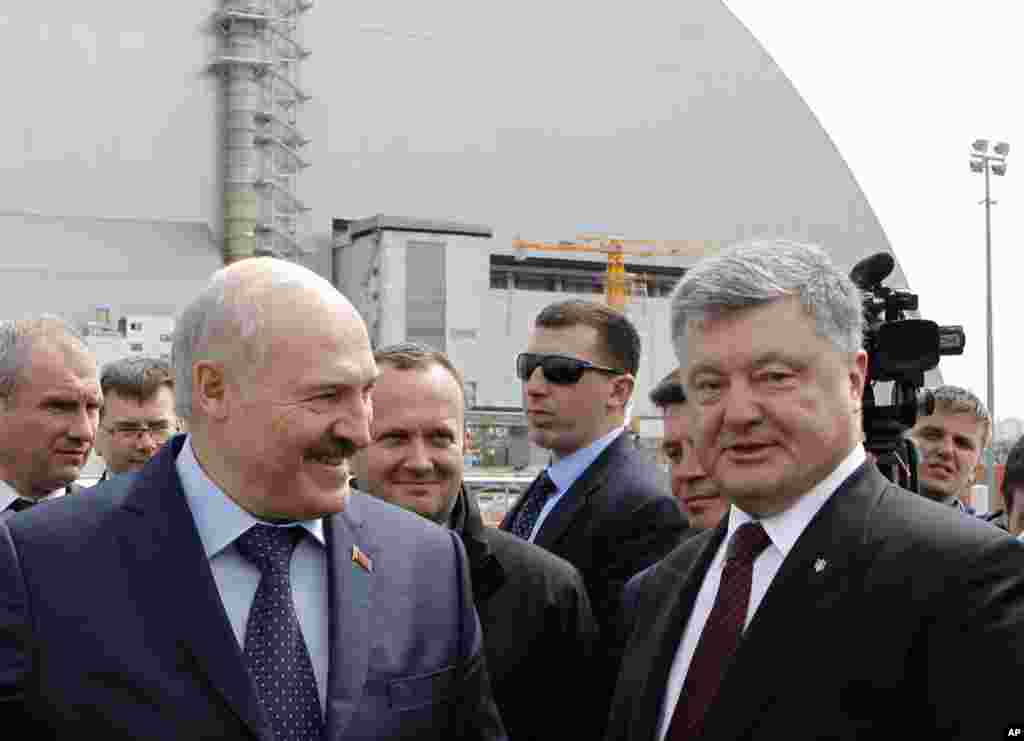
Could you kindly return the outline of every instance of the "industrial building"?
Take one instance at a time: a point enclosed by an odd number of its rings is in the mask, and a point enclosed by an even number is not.
[[[721,0],[600,5],[579,0],[496,5],[379,0],[365,4],[295,0],[186,0],[164,4],[47,2],[12,3],[0,13],[0,43],[26,73],[10,75],[7,94],[18,114],[0,117],[0,317],[54,311],[86,326],[102,307],[113,327],[121,317],[172,319],[218,266],[250,254],[271,254],[303,262],[332,280],[362,308],[380,340],[418,336],[444,348],[466,372],[478,420],[508,429],[510,463],[524,457],[513,361],[539,308],[565,295],[600,297],[603,256],[530,253],[523,261],[511,246],[514,237],[557,242],[594,230],[638,239],[732,241],[756,237],[783,237],[823,244],[843,266],[891,247],[863,192],[822,126],[774,60]],[[646,294],[632,296],[625,309],[643,334],[644,353],[634,413],[646,438],[653,430],[645,391],[672,366],[665,295],[688,265],[683,257],[643,257],[628,261],[627,270],[645,275]],[[892,284],[907,285],[898,268]]]

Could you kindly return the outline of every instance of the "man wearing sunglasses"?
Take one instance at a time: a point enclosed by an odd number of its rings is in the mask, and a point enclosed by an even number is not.
[[[624,432],[626,406],[633,394],[641,347],[638,333],[627,317],[599,303],[573,299],[549,305],[537,315],[526,351],[517,357],[517,374],[523,384],[523,400],[531,442],[551,452],[552,461],[507,514],[500,527],[545,548],[575,565],[583,575],[601,631],[609,634],[622,589],[629,577],[665,556],[682,538],[688,526],[676,501],[659,486],[656,468],[642,459]]]
[[[169,363],[159,359],[144,357],[131,357],[108,363],[103,369],[100,380],[104,400],[97,434],[96,449],[106,462],[106,468],[100,480],[105,480],[110,476],[140,469],[179,428],[174,409],[174,384],[173,371]]]

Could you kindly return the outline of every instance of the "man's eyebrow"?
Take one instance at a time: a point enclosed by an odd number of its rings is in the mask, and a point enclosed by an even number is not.
[[[758,368],[775,363],[780,363],[795,367],[805,367],[808,363],[804,360],[791,354],[776,351],[772,351],[757,357],[753,363],[753,368]]]
[[[349,388],[373,386],[378,381],[379,373],[366,379],[339,378],[333,381],[328,381],[314,382],[299,388],[301,394],[316,394],[324,392],[337,390],[339,388]]]

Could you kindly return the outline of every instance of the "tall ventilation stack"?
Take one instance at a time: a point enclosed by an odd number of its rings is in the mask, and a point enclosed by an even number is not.
[[[300,85],[298,65],[311,53],[299,41],[300,19],[312,6],[311,0],[222,0],[222,5],[215,15],[215,25],[221,36],[220,50],[211,65],[221,73],[224,93],[223,137],[224,189],[223,258],[225,265],[258,254],[296,260],[303,251],[304,214],[309,210],[296,195],[297,175],[310,164],[302,158],[299,150],[310,142],[297,128],[298,107],[311,97]]]

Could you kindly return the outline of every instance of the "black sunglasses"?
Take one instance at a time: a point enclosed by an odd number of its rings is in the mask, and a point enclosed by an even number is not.
[[[625,371],[597,365],[590,362],[567,356],[529,353],[522,353],[517,356],[516,363],[517,374],[520,380],[524,382],[528,381],[537,367],[541,367],[545,379],[551,383],[561,385],[571,385],[578,382],[586,370],[592,370],[613,375],[625,375]]]

